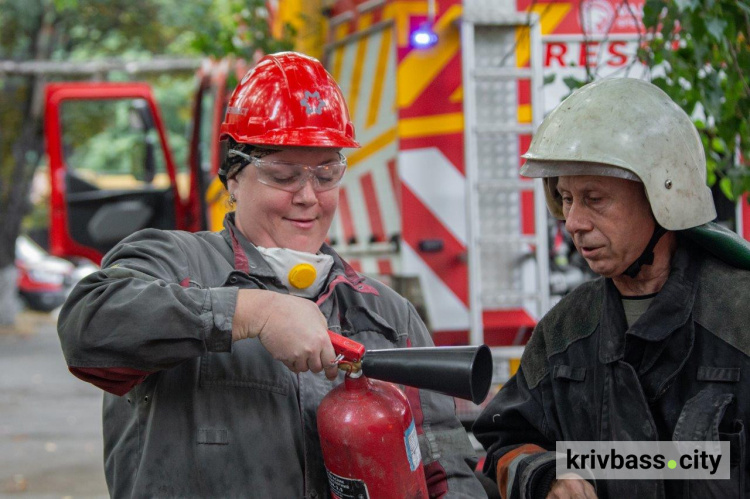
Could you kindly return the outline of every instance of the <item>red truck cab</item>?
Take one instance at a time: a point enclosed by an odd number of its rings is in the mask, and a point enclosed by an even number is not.
[[[216,177],[219,165],[218,130],[223,117],[226,100],[236,78],[240,78],[248,66],[243,61],[206,61],[197,74],[197,86],[192,111],[190,134],[187,138],[187,160],[178,164],[173,155],[165,125],[151,87],[147,83],[81,82],[48,83],[45,93],[45,123],[51,188],[50,211],[50,253],[66,257],[83,257],[99,263],[103,255],[125,236],[144,228],[197,230],[218,228],[226,208],[224,193]]]

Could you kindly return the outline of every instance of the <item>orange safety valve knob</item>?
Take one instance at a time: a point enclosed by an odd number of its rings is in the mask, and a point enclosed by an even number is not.
[[[296,265],[289,271],[288,278],[290,284],[297,289],[305,289],[314,283],[317,276],[317,272],[314,266],[308,263],[302,263]]]

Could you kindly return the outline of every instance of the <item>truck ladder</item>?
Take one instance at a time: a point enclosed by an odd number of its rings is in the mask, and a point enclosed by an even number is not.
[[[548,310],[550,301],[547,210],[541,180],[527,180],[519,177],[520,156],[528,146],[528,140],[543,119],[542,39],[539,18],[533,13],[511,13],[503,3],[492,0],[465,0],[462,23],[463,85],[467,215],[469,268],[470,344],[485,343],[486,313],[515,311],[537,320]]]

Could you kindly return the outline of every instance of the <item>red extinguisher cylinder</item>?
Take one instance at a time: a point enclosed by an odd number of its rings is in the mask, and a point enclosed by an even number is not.
[[[323,455],[333,499],[357,499],[428,498],[427,489],[416,430],[410,407],[404,393],[393,384],[360,376],[347,375],[344,382],[326,395],[318,408],[317,421]]]

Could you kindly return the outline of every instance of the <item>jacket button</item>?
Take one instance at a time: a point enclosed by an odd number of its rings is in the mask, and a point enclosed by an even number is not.
[[[234,277],[234,276],[230,278],[230,283],[236,283],[238,281],[237,277]]]
[[[310,496],[313,499],[317,498],[318,495],[316,491],[311,491]]]

